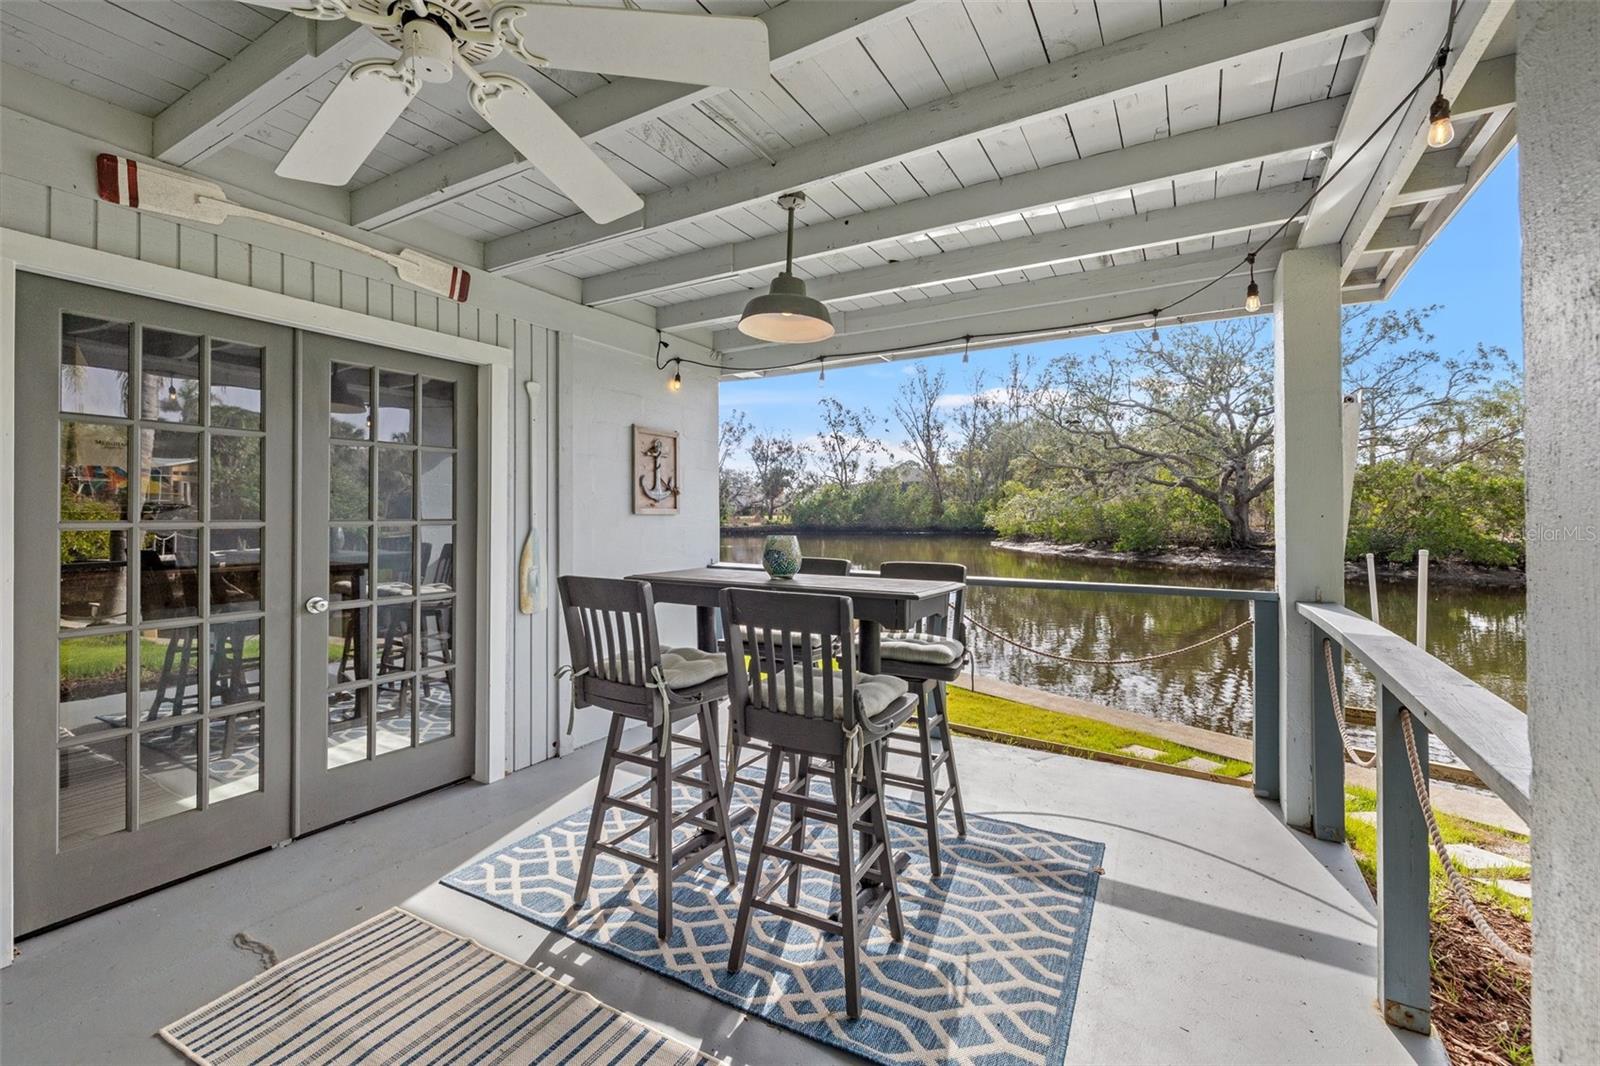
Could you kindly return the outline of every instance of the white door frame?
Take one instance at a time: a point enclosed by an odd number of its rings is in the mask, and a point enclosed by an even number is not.
[[[513,471],[511,381],[514,358],[512,349],[372,317],[364,314],[9,229],[0,229],[0,318],[13,324],[0,332],[0,396],[15,396],[16,346],[16,276],[19,271],[58,278],[478,366],[479,427],[477,684],[475,780],[492,783],[505,775],[505,738],[509,697],[505,670],[490,667],[506,661],[506,625],[511,609],[510,515],[508,491]],[[14,745],[13,716],[15,553],[15,422],[7,410],[0,420],[0,477],[8,488],[0,494],[0,969],[12,962],[14,935]]]

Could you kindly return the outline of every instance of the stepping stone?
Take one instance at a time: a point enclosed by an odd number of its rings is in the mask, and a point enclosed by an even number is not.
[[[1357,811],[1346,814],[1348,818],[1355,821],[1371,825],[1377,824],[1377,811]]]
[[[1157,760],[1167,754],[1163,751],[1136,744],[1119,749],[1119,753],[1147,760]]]
[[[1461,866],[1468,869],[1527,870],[1529,864],[1487,850],[1472,844],[1456,843],[1447,845],[1446,849],[1453,859]]]
[[[1174,765],[1189,769],[1207,773],[1211,773],[1221,768],[1223,764],[1202,756],[1193,756]]]
[[[1474,878],[1479,883],[1488,884],[1500,889],[1510,895],[1524,899],[1531,899],[1531,882],[1503,879],[1492,879]]]

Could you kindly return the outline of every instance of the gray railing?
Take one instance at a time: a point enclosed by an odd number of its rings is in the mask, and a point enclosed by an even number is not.
[[[1280,719],[1279,696],[1279,640],[1278,593],[1268,590],[1014,578],[968,574],[966,582],[969,587],[1031,589],[1068,592],[1087,592],[1243,601],[1251,604],[1253,638],[1252,659],[1253,723],[1253,788],[1258,797],[1279,799],[1279,741]],[[716,562],[715,566],[743,569],[761,569],[755,564]],[[851,573],[876,576],[877,571],[856,567]]]
[[[1524,821],[1531,821],[1530,785],[1532,764],[1526,714],[1417,646],[1362,615],[1335,604],[1299,602],[1295,608],[1318,632],[1312,649],[1314,685],[1313,775],[1314,787],[1313,828],[1319,837],[1342,840],[1344,819],[1344,756],[1334,692],[1342,691],[1343,655],[1347,654],[1371,671],[1379,688],[1376,729],[1377,815],[1377,900],[1379,923],[1378,999],[1390,1024],[1427,1033],[1430,1027],[1429,835],[1426,812],[1419,801],[1417,780],[1426,781],[1427,765],[1424,758],[1414,774],[1403,731],[1410,724],[1415,749],[1426,753],[1428,732],[1433,733]],[[1329,686],[1323,638],[1334,643],[1333,689]]]

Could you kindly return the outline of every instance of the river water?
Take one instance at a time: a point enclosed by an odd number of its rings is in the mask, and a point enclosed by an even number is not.
[[[979,674],[1241,736],[1250,735],[1252,718],[1251,631],[1247,629],[1188,653],[1137,666],[1095,667],[1054,662],[1015,649],[975,631],[971,642]],[[971,588],[967,610],[991,627],[1026,645],[1084,659],[1131,658],[1187,646],[1247,619],[1247,603],[1202,599],[1016,589]],[[803,554],[848,557],[859,567],[874,568],[887,559],[933,560],[964,563],[970,574],[1047,579],[1227,587],[1271,587],[1270,576],[1203,572],[1084,561],[997,549],[978,537],[801,534]],[[1519,708],[1525,708],[1525,596],[1523,591],[1434,585],[1429,596],[1428,650]],[[1416,595],[1412,584],[1379,584],[1379,613],[1386,627],[1414,640]],[[723,536],[721,555],[725,561],[760,562],[762,536]],[[1371,707],[1375,698],[1370,677],[1352,667],[1346,679],[1349,704]],[[1363,615],[1369,612],[1365,579],[1345,588],[1346,604]]]

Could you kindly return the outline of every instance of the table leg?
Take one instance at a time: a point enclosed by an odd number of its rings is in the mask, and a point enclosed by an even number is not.
[[[718,647],[715,624],[715,608],[706,606],[697,606],[696,612],[698,648],[703,651],[716,652]]]
[[[860,645],[859,668],[863,673],[875,674],[879,672],[881,667],[880,650],[880,624],[862,619],[859,623],[859,635]]]

